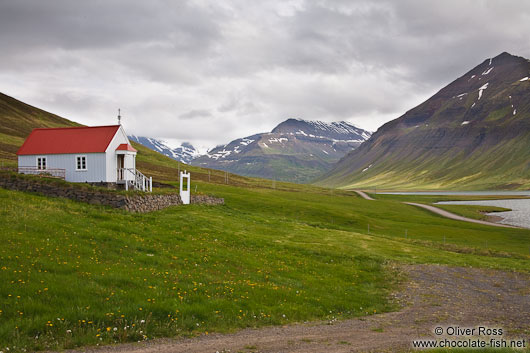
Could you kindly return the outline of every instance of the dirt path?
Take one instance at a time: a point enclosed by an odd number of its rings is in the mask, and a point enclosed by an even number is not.
[[[362,191],[358,190],[354,190],[358,195],[367,200],[375,200],[375,199],[369,196],[369,195]]]
[[[167,339],[135,344],[129,344],[85,350],[85,352],[110,353],[114,352],[149,353],[153,352],[170,353],[260,352],[267,353],[278,353],[327,352],[331,353],[377,351],[410,351],[411,341],[420,337],[427,338],[434,338],[433,332],[434,327],[448,325],[457,325],[461,327],[474,327],[480,325],[485,325],[493,328],[502,327],[509,337],[524,338],[530,336],[530,276],[524,274],[491,270],[430,265],[414,265],[400,268],[410,280],[399,292],[392,295],[392,299],[404,306],[401,311],[330,323],[321,322],[257,329],[248,329],[232,334],[223,335],[219,334],[187,339]]]
[[[498,223],[491,222],[464,217],[430,205],[420,204],[422,203],[402,202],[406,204],[423,208],[441,216],[455,220],[481,224],[499,227],[512,228],[519,228],[514,226]],[[363,191],[358,190],[354,190],[356,193],[366,200],[375,201],[375,199],[371,197]]]
[[[404,202],[406,204],[415,206],[420,207],[442,216],[448,218],[461,221],[476,223],[480,224],[500,227],[511,228],[517,228],[517,227],[509,225],[499,223],[495,223],[481,220],[473,219],[461,216],[455,214],[439,208],[432,206],[418,203]]]

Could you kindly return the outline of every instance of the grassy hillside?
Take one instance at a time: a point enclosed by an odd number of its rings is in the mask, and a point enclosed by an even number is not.
[[[7,166],[12,166],[16,165],[16,153],[18,149],[22,144],[24,140],[34,128],[43,127],[54,127],[79,126],[79,124],[73,122],[42,110],[19,101],[0,92],[0,164]]]
[[[225,198],[226,206],[216,207],[202,206],[174,207],[163,211],[139,215],[102,207],[0,189],[0,222],[4,225],[0,240],[4,245],[0,250],[0,271],[4,280],[0,283],[0,346],[23,347],[29,350],[149,339],[155,337],[193,334],[316,319],[346,318],[391,310],[395,307],[387,299],[387,293],[395,285],[391,263],[436,263],[509,269],[528,271],[530,261],[527,246],[530,240],[530,230],[503,229],[451,221],[393,200],[366,201],[350,194],[314,188],[299,192],[217,185],[199,182],[197,190]]]

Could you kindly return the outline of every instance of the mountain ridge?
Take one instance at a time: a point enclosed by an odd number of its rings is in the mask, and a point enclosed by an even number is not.
[[[371,133],[346,122],[338,122],[330,123],[290,118],[277,125],[271,132],[260,133],[234,140],[226,144],[217,146],[209,151],[204,155],[192,160],[191,164],[203,167],[224,170],[241,175],[297,182],[308,182],[325,172],[348,151],[357,147],[369,137]]]
[[[530,61],[505,52],[485,61],[441,89],[429,99],[379,128],[366,143],[342,158],[333,169],[315,183],[321,185],[345,188],[437,188],[513,188],[528,187],[530,180],[529,138],[530,134],[530,83]]]

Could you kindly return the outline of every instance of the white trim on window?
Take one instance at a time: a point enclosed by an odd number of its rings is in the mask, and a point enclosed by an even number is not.
[[[75,163],[76,167],[76,171],[86,171],[87,169],[87,156],[85,155],[76,155]]]
[[[37,170],[46,170],[47,168],[47,156],[36,156],[36,166]]]

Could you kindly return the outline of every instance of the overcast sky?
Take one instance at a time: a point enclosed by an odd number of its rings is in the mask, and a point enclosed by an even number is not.
[[[373,131],[383,123],[396,118],[481,62],[504,51],[530,58],[530,1],[402,0],[361,1],[295,0],[291,1],[207,0],[72,1],[68,0],[0,0],[0,91],[35,106],[87,125],[115,124],[118,107],[122,109],[123,124],[128,133],[160,138],[176,142],[188,141],[197,146],[209,147],[255,133],[269,131],[280,122],[291,117],[312,120],[336,121],[344,120]]]

